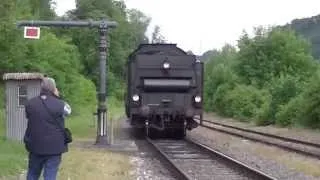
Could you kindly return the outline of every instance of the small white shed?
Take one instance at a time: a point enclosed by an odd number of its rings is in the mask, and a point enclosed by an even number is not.
[[[27,120],[25,116],[25,112],[24,105],[27,100],[40,94],[40,87],[41,81],[44,76],[40,73],[7,73],[3,75],[3,80],[5,81],[6,109],[6,135],[8,139],[22,141],[26,128],[27,124]]]

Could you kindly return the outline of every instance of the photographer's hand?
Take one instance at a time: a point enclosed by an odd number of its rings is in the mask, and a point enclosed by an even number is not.
[[[61,97],[59,95],[59,92],[57,88],[56,87],[54,93],[57,97]]]

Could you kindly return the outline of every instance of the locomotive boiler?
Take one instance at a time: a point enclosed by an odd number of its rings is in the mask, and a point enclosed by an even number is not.
[[[127,64],[127,85],[125,105],[126,114],[132,126],[136,128],[143,128],[148,137],[154,137],[157,135],[173,135],[173,137],[182,138],[186,135],[186,130],[191,130],[199,125],[194,121],[194,117],[202,115],[203,101],[203,63],[197,60],[195,55],[188,54],[174,44],[140,44],[137,49],[130,54]]]

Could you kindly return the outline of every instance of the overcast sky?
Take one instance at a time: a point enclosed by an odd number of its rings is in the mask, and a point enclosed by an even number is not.
[[[147,34],[149,37],[155,24],[160,25],[161,32],[169,42],[176,43],[185,50],[192,50],[194,53],[199,54],[214,48],[221,48],[226,42],[234,45],[244,29],[251,33],[254,26],[263,25],[278,25],[285,24],[296,18],[308,17],[320,14],[320,0],[266,0],[262,1],[254,0],[168,0],[125,0],[126,4],[128,8],[136,8],[142,11],[148,16],[152,18],[151,26],[150,26]],[[66,11],[75,7],[74,0],[57,0],[57,13],[60,15]]]

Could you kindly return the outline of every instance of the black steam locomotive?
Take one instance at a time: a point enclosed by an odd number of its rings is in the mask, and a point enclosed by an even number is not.
[[[129,119],[131,126],[138,128],[143,128],[149,137],[154,137],[157,135],[173,135],[173,137],[183,138],[186,134],[186,129],[190,130],[199,126],[193,117],[202,115],[203,97],[203,63],[197,60],[195,56],[188,54],[176,46],[176,44],[140,44],[138,48],[130,54],[127,66],[127,87],[125,104],[126,114]]]

